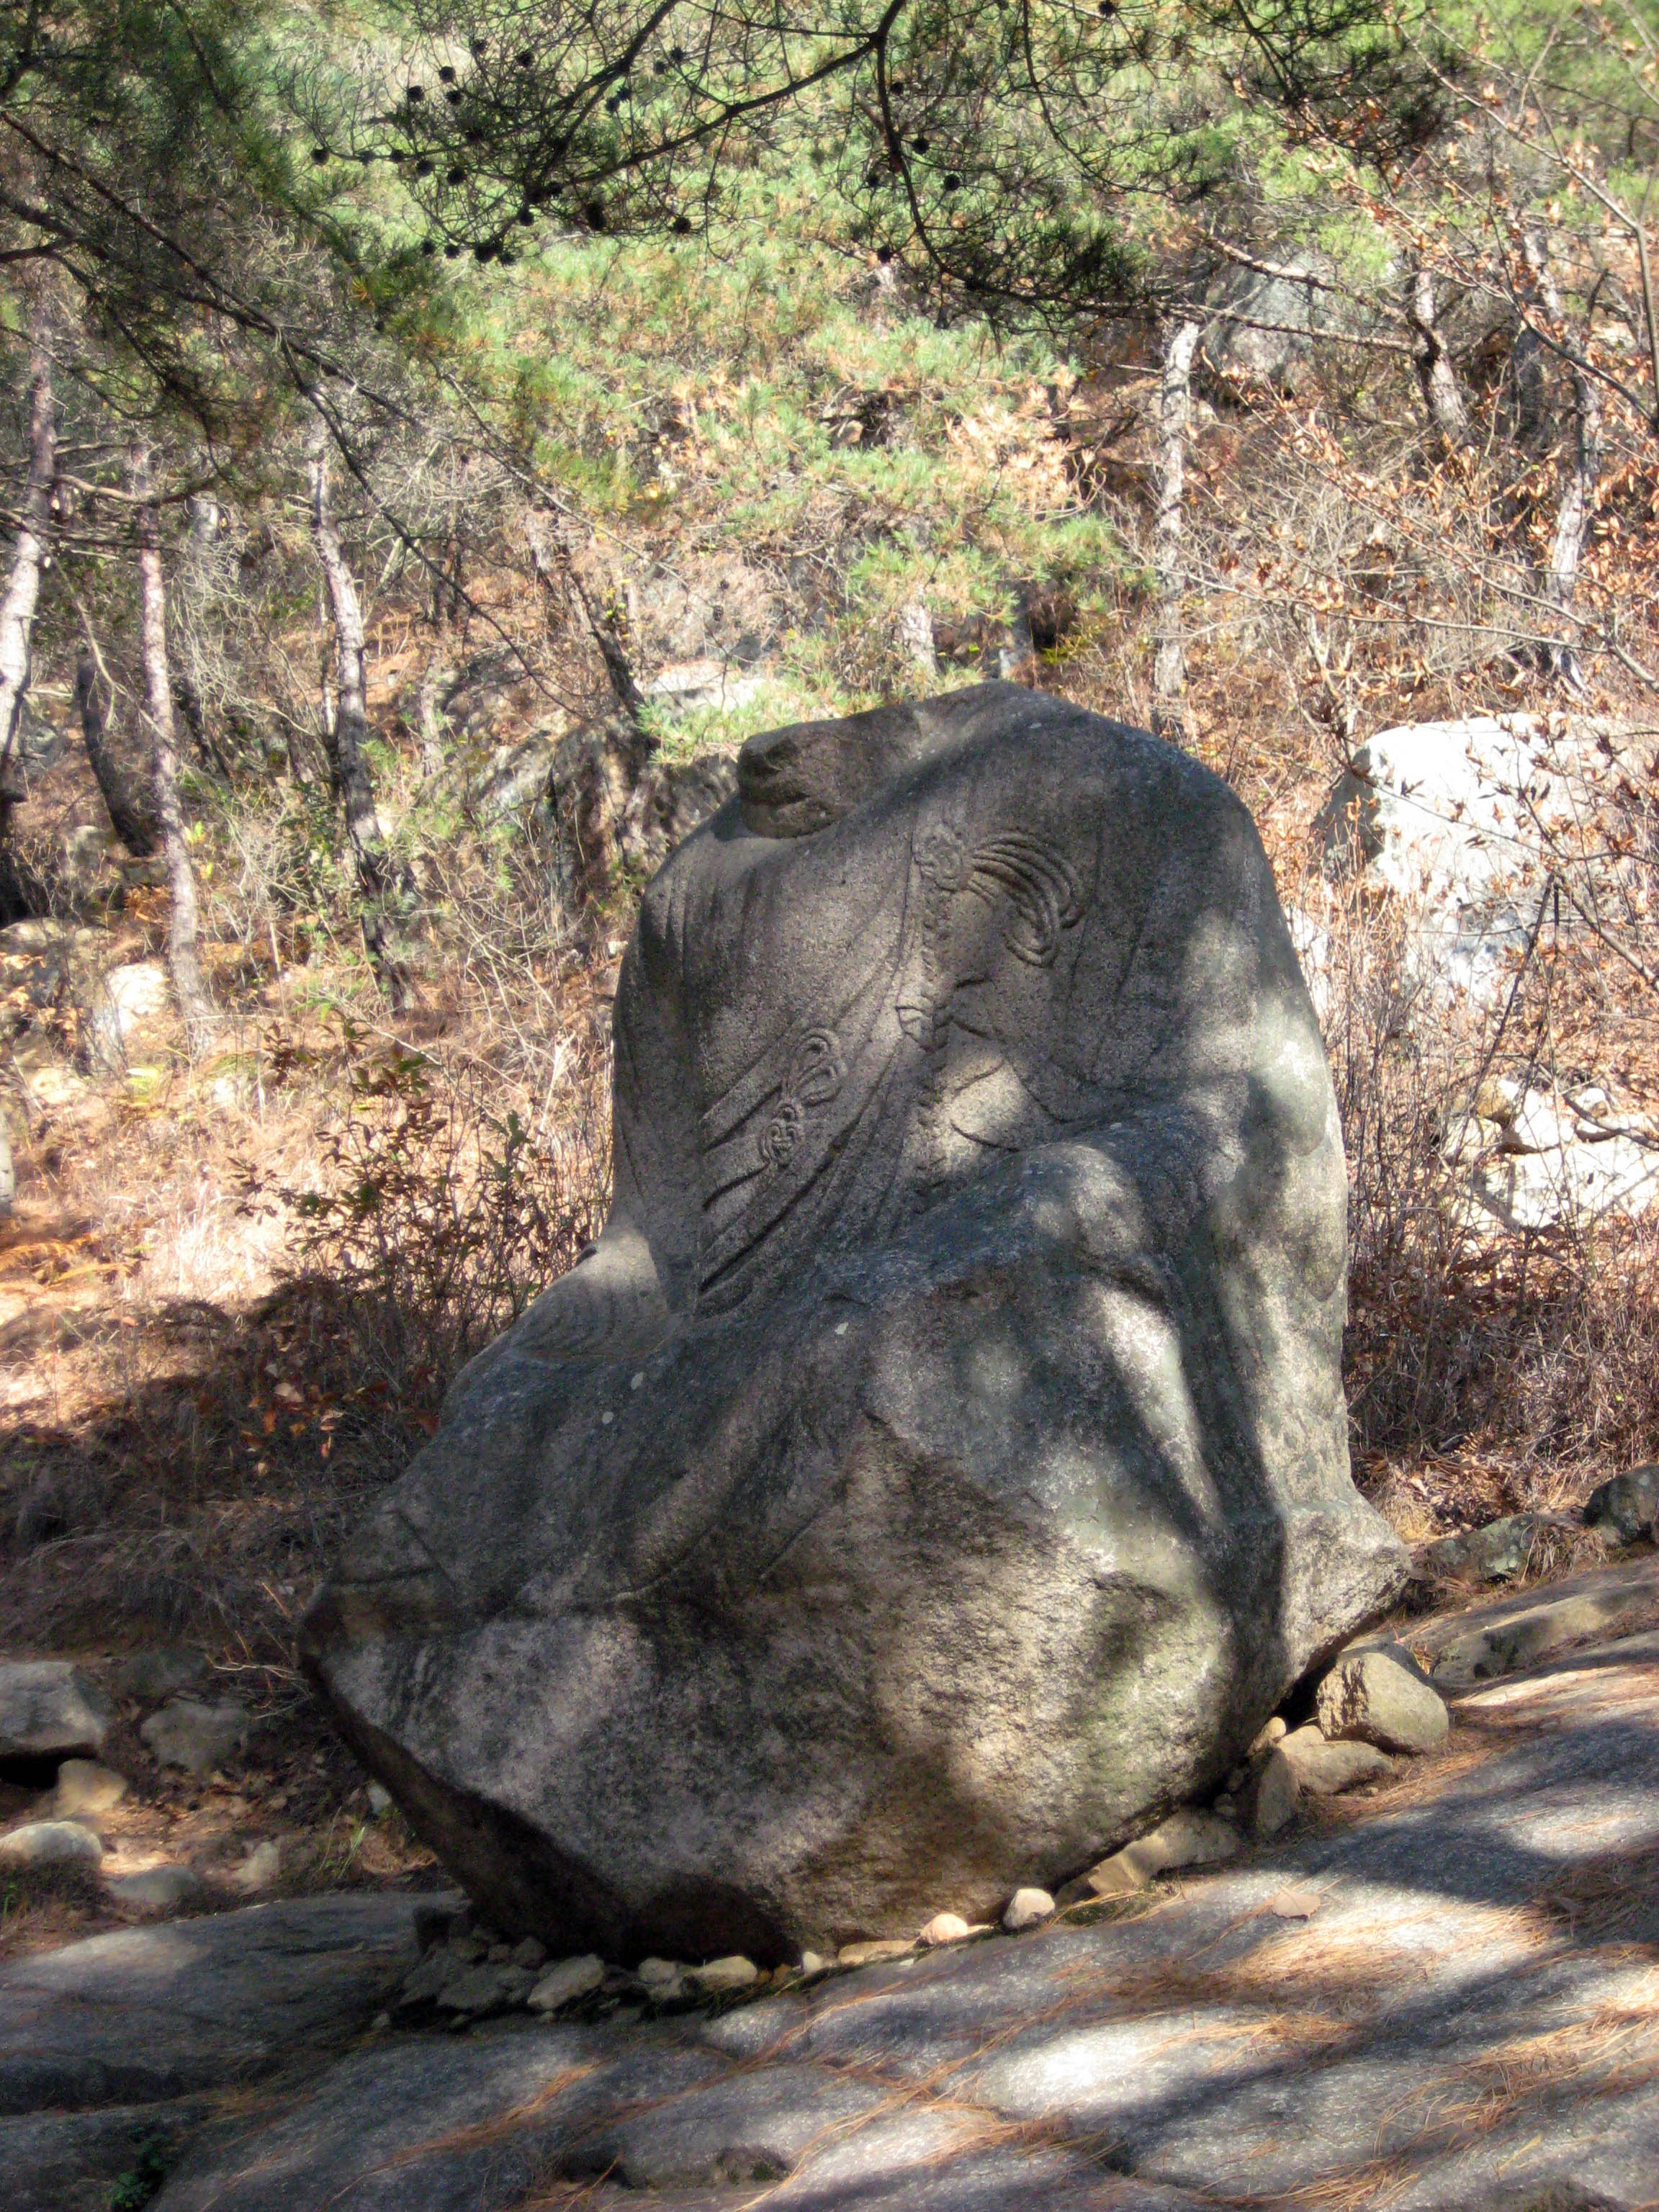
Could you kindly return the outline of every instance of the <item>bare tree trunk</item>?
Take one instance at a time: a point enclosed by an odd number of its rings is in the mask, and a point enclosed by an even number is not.
[[[138,501],[141,635],[151,742],[153,784],[170,894],[168,967],[192,1054],[201,1054],[211,1040],[216,1019],[199,969],[198,902],[178,790],[178,764],[165,617],[165,589],[161,553],[160,511],[154,499],[149,453],[141,441],[129,448],[129,488]]]
[[[138,858],[150,857],[155,848],[155,826],[134,799],[107,750],[108,689],[92,647],[83,647],[77,659],[75,694],[87,757],[116,833],[130,853]]]
[[[556,592],[560,573],[603,659],[614,705],[638,735],[641,764],[655,743],[646,737],[640,721],[645,702],[635,678],[622,629],[606,605],[603,584],[588,559],[571,547],[560,517],[537,510],[526,519],[526,532],[535,574],[550,593]]]
[[[173,680],[175,706],[184,720],[199,763],[228,785],[234,781],[231,765],[209,726],[200,695],[193,681],[182,671],[174,669]]]
[[[334,792],[343,808],[358,882],[366,894],[377,896],[385,888],[384,856],[371,773],[364,750],[367,737],[365,653],[361,605],[329,502],[326,425],[319,419],[313,430],[309,453],[313,532],[327,596],[335,638],[335,701],[331,715],[325,709],[324,735]]]
[[[1567,348],[1574,400],[1573,449],[1559,508],[1546,586],[1547,599],[1564,618],[1571,614],[1583,550],[1591,524],[1602,455],[1602,408],[1599,388],[1571,348]],[[1523,240],[1523,254],[1546,313],[1557,325],[1565,322],[1563,304],[1551,270],[1542,238],[1532,231]],[[1547,668],[1576,690],[1584,688],[1569,631],[1565,637],[1547,643],[1543,653]]]
[[[998,672],[1000,680],[1017,682],[1029,688],[1036,688],[1037,667],[1030,612],[1030,585],[1018,580],[1008,585],[1008,641],[998,652]]]
[[[1468,418],[1455,374],[1439,329],[1431,272],[1425,266],[1416,268],[1406,308],[1413,334],[1413,357],[1417,378],[1431,419],[1449,447],[1460,450],[1469,443]]]
[[[1155,534],[1155,567],[1158,603],[1153,677],[1153,726],[1160,734],[1180,733],[1182,725],[1181,698],[1186,684],[1181,603],[1186,580],[1182,562],[1184,469],[1190,406],[1191,369],[1200,332],[1197,322],[1185,321],[1174,327],[1165,343],[1160,390],[1160,438]]]
[[[446,763],[446,713],[438,702],[441,681],[451,676],[450,653],[453,628],[459,618],[462,552],[459,534],[453,531],[435,574],[432,599],[433,647],[418,690],[416,712],[423,775],[430,777],[441,773]]]
[[[453,673],[447,666],[447,623],[437,632],[430,657],[417,690],[416,720],[420,740],[422,774],[429,778],[441,773],[445,764],[445,714],[439,702],[441,679]]]
[[[931,614],[924,599],[919,592],[900,609],[897,623],[898,641],[902,652],[924,681],[936,680],[938,674],[936,641]]]
[[[645,702],[635,681],[621,627],[605,605],[599,591],[582,575],[580,565],[573,556],[568,566],[570,583],[594,642],[599,651],[617,708],[636,727]]]
[[[1510,353],[1510,369],[1514,387],[1514,438],[1516,444],[1524,444],[1542,435],[1547,428],[1548,410],[1546,350],[1540,338],[1528,323],[1522,321],[1516,334]]]
[[[464,537],[458,529],[452,529],[438,572],[434,593],[433,626],[445,633],[461,622],[464,601],[462,587]]]
[[[51,495],[56,471],[55,415],[49,358],[39,322],[30,356],[31,394],[29,464],[10,575],[0,606],[0,820],[10,795],[8,773],[19,732],[30,673],[33,625],[51,526]]]
[[[1570,607],[1575,595],[1577,574],[1592,518],[1594,498],[1601,471],[1602,416],[1600,395],[1595,380],[1575,363],[1572,374],[1575,399],[1575,449],[1568,481],[1559,514],[1550,570],[1552,596],[1564,611]]]

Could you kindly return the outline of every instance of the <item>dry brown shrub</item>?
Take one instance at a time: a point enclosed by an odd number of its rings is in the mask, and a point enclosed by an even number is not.
[[[290,1259],[292,1288],[329,1301],[362,1389],[380,1387],[408,1420],[429,1428],[452,1377],[598,1237],[609,1198],[609,1141],[602,1101],[589,1091],[548,1135],[535,1136],[514,1107],[491,1111],[489,1077],[477,1069],[450,1076],[425,1056],[398,1052],[357,1068],[351,1076],[352,1109],[325,1143],[321,1187],[287,1194],[298,1217]]]
[[[1411,955],[1409,918],[1395,904],[1352,886],[1328,901],[1324,1022],[1349,1158],[1351,1273],[1346,1370],[1356,1458],[1372,1480],[1408,1463],[1436,1474],[1437,1498],[1415,1482],[1441,1521],[1479,1521],[1520,1506],[1555,1507],[1575,1499],[1610,1469],[1659,1454],[1659,1220],[1564,1217],[1547,1230],[1506,1230],[1469,1203],[1474,1149],[1462,1141],[1499,1077],[1555,1095],[1629,1064],[1632,1032],[1652,1022],[1642,980],[1626,969],[1613,988],[1583,929],[1543,930],[1515,961],[1507,988],[1486,1004],[1447,994],[1426,981]]]

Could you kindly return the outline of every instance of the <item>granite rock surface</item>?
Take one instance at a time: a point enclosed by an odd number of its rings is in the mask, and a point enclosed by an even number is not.
[[[0,2116],[149,2104],[254,2081],[299,2052],[319,2053],[363,2028],[415,1960],[415,1898],[344,1894],[282,1903],[105,1935],[17,1963],[0,1972]]]
[[[1293,1683],[1384,1606],[1405,1577],[1404,1553],[1351,1484],[1340,1373],[1346,1177],[1322,1042],[1257,836],[1234,794],[1188,757],[1145,734],[1017,687],[991,684],[919,704],[764,733],[742,750],[736,794],[679,847],[647,891],[616,1003],[615,1203],[599,1245],[458,1379],[439,1433],[347,1552],[305,1628],[307,1662],[349,1740],[497,1928],[564,1954],[784,1962],[805,1949],[908,1935],[946,1899],[973,1923],[994,1919],[1022,1883],[1053,1888],[1224,1777]]]
[[[1190,2212],[1222,2202],[1285,2212],[1314,2203],[1397,2204],[1407,2212],[1630,2212],[1650,2203],[1659,2159],[1659,2022],[1652,1960],[1659,1925],[1659,1638],[1650,1632],[1599,1644],[1458,1696],[1449,1750],[1370,1801],[1316,1803],[1285,1843],[1077,1918],[889,1960],[726,2009],[628,2027],[600,2021],[373,2038],[295,2094],[229,2111],[175,2160],[156,2212],[278,2212],[325,2203],[339,2212],[494,2212],[532,2202],[624,2208],[648,2188],[663,2212],[708,2212],[764,2202],[806,2212]]]
[[[114,1717],[109,1700],[87,1676],[68,1661],[0,1662],[0,1758],[13,1759],[95,1757],[101,1748]]]
[[[160,2183],[156,2212],[519,2212],[530,2204],[623,2212],[647,2190],[660,2212],[1195,2212],[1225,2203],[1273,2212],[1385,2203],[1407,2212],[1634,2212],[1650,2205],[1658,2163],[1659,1631],[1607,1637],[1453,1694],[1450,1740],[1364,1798],[1305,1799],[1285,1839],[1212,1868],[1170,1869],[1135,1895],[1042,1917],[1023,1931],[902,1951],[842,1973],[807,1966],[782,1989],[757,1978],[669,2015],[590,1991],[584,2017],[492,2019],[451,2028],[389,2027],[386,1993],[411,1968],[416,1935],[465,1924],[459,1898],[350,1896],[301,1901],[70,1946],[0,1975],[0,2203],[20,2212],[100,2212]],[[1577,1577],[1567,1602],[1602,1591],[1609,1614],[1638,1601],[1633,1571]],[[1650,1604],[1659,1598],[1659,1560],[1638,1563]],[[1413,1626],[1443,1642],[1456,1617]]]

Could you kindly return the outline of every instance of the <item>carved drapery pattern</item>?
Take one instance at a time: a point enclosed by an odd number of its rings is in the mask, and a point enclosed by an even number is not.
[[[901,996],[896,1009],[901,1025],[927,1056],[917,1110],[923,1187],[935,1187],[945,1180],[944,1106],[952,1000],[957,986],[949,954],[950,922],[955,899],[969,895],[991,904],[1006,898],[1011,908],[1003,941],[1013,956],[1029,965],[1048,968],[1056,957],[1063,932],[1081,920],[1083,890],[1074,866],[1051,841],[1024,829],[1009,827],[975,843],[949,819],[936,818],[919,825],[912,842],[912,861],[921,882],[921,988]]]
[[[763,1165],[779,1170],[788,1166],[806,1134],[809,1116],[834,1101],[841,1090],[844,1072],[836,1036],[827,1028],[809,1030],[798,1046],[772,1114],[760,1132],[758,1144]]]

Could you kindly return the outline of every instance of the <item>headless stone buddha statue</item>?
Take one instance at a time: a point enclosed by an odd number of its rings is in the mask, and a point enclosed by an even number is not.
[[[1155,738],[1017,687],[996,684],[753,738],[739,755],[738,795],[678,848],[649,887],[622,965],[615,1012],[614,1206],[599,1243],[457,1379],[439,1432],[352,1545],[306,1623],[307,1662],[347,1736],[497,1925],[621,1960],[746,1951],[763,1966],[854,1938],[908,1933],[940,1906],[985,1918],[1022,1882],[1052,1886],[1219,1779],[1295,1681],[1395,1594],[1405,1554],[1351,1484],[1340,1361],[1346,1290],[1346,1176],[1335,1103],[1317,1027],[1252,823],[1222,781]]]

